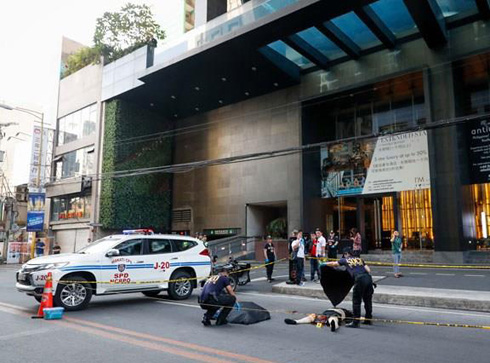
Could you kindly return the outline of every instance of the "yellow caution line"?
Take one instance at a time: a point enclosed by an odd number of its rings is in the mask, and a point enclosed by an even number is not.
[[[182,278],[178,279],[159,280],[145,281],[138,281],[122,282],[120,283],[112,281],[85,281],[82,283],[95,284],[121,285],[130,285],[153,284],[157,284],[172,283],[189,281],[209,279],[209,276],[202,276],[200,277],[191,277],[183,279]],[[228,275],[231,275],[263,268],[268,265],[280,262],[286,260],[286,258],[275,261],[263,264],[246,269],[242,269],[238,271],[230,271]],[[63,279],[61,280],[53,280],[58,283],[67,284],[80,283],[80,280],[67,280]],[[73,271],[74,274],[78,271]]]
[[[397,264],[388,262],[366,261],[364,262],[369,265],[386,266],[392,266],[396,265],[400,267],[407,267],[430,268],[454,269],[475,269],[490,270],[490,265],[453,265],[431,264],[411,264],[403,263]],[[338,259],[325,258],[317,257],[307,257],[307,259],[317,259],[321,262],[334,261],[338,261]]]

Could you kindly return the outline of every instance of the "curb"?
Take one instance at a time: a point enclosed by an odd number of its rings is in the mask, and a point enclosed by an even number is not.
[[[490,313],[490,299],[463,299],[459,297],[454,298],[437,295],[430,296],[417,294],[388,292],[389,288],[378,285],[373,296],[373,303],[387,304],[392,305],[408,305],[421,307],[450,309],[483,312]],[[282,294],[317,298],[327,300],[326,296],[322,290],[305,287],[291,286],[280,286],[283,284],[277,284],[272,287],[272,292]],[[352,301],[352,292],[349,292],[346,298],[347,301]]]

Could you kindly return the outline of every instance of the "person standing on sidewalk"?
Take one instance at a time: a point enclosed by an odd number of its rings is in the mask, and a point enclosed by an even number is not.
[[[303,237],[303,233],[300,229],[297,234],[297,239],[291,244],[293,251],[294,258],[296,265],[296,284],[300,286],[304,286],[302,279],[304,269],[305,249],[305,243]]]
[[[362,248],[362,240],[361,236],[359,232],[356,228],[352,228],[351,231],[351,235],[350,239],[351,239],[353,244],[352,246],[352,250],[356,252],[360,255]]]
[[[267,241],[264,247],[264,257],[266,265],[267,279],[269,283],[273,281],[272,275],[274,267],[274,263],[276,259],[276,254],[274,245],[272,241],[271,235],[267,236]]]
[[[289,281],[285,282],[288,284],[295,284],[296,282],[296,269],[293,251],[292,247],[292,243],[297,239],[297,235],[298,231],[294,229],[291,234],[290,238],[288,240],[289,265]]]
[[[313,231],[311,234],[311,242],[309,251],[310,259],[310,270],[311,282],[316,281],[315,276],[315,271],[318,278],[320,280],[319,261],[317,256],[317,252],[320,247],[319,246],[318,240],[316,235]]]
[[[324,258],[326,253],[326,250],[327,242],[324,236],[323,237],[323,233],[318,227],[316,230],[316,235],[318,242],[317,255],[316,257],[320,258]]]
[[[353,296],[352,294],[353,304],[353,310],[354,320],[345,327],[358,328],[360,323],[361,309],[361,302],[364,301],[365,313],[365,318],[369,320],[363,320],[363,324],[368,325],[372,325],[372,296],[374,292],[370,268],[361,258],[357,256],[357,252],[352,251],[349,247],[344,250],[344,256],[337,262],[327,262],[327,266],[334,267],[345,266],[347,270],[354,279]]]
[[[331,258],[336,259],[337,257],[337,251],[339,242],[339,238],[338,237],[333,230],[331,230],[327,240],[328,258]]]
[[[40,257],[44,255],[45,245],[45,244],[41,239],[37,239],[36,243],[35,244],[36,257]]]
[[[399,265],[401,261],[402,242],[402,238],[400,237],[399,232],[395,230],[390,241],[392,246],[392,251],[394,262],[393,269],[394,267],[394,277],[397,278],[401,277],[402,275],[399,271]]]

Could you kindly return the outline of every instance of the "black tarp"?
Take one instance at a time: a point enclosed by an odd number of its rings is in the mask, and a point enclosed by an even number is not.
[[[351,289],[354,284],[354,280],[349,273],[345,270],[340,268],[330,267],[326,265],[322,265],[320,268],[321,275],[320,281],[322,286],[325,293],[334,307],[342,302],[345,298]]]
[[[246,324],[244,325],[254,324],[266,320],[270,320],[270,314],[267,310],[260,306],[252,302],[239,302],[242,308],[239,312],[235,309],[230,313],[227,319],[229,323],[238,324]]]

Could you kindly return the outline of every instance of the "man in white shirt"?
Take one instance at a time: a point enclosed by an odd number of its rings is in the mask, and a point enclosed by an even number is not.
[[[304,268],[305,250],[305,243],[303,237],[303,233],[300,229],[297,234],[297,239],[291,243],[292,248],[295,254],[295,258],[294,259],[296,263],[296,269],[297,267],[296,276],[296,284],[300,286],[304,286],[304,284],[302,281],[301,282]]]
[[[326,247],[327,243],[326,240],[323,236],[323,235],[322,231],[318,228],[316,230],[316,234],[318,242],[317,248],[316,250],[317,256],[315,257],[320,258],[326,257],[325,256]]]

